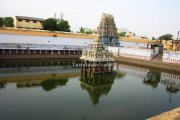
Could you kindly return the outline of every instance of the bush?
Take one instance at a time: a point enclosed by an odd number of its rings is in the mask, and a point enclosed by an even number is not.
[[[14,27],[14,19],[11,17],[6,17],[3,19],[3,23],[5,27]]]

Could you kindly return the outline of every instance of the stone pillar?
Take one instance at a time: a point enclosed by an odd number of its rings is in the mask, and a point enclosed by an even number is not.
[[[9,49],[9,53],[11,54],[11,49]]]
[[[41,54],[41,49],[40,51],[40,56]]]
[[[60,52],[58,49],[58,54],[59,56]]]
[[[51,50],[51,55],[53,55],[53,50]]]
[[[74,51],[74,56],[75,54],[75,49]]]
[[[47,49],[46,51],[46,56],[47,54]]]
[[[34,54],[36,54],[36,50],[34,50]]]

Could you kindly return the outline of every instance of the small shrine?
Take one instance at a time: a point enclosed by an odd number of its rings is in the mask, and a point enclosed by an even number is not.
[[[114,63],[114,61],[112,53],[110,53],[107,49],[106,51],[102,42],[102,37],[99,35],[98,34],[92,45],[92,48],[83,52],[82,56],[80,58],[82,62],[82,70],[94,73],[98,73],[111,72],[113,71]]]

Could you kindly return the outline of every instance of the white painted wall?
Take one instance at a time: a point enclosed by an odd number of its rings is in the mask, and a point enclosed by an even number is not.
[[[176,51],[171,51],[167,52],[169,51],[164,51],[163,56],[163,62],[176,63],[180,64],[180,52]]]
[[[119,47],[107,47],[108,50],[114,54],[112,55],[118,55],[118,51],[119,51],[119,55],[122,56],[135,58],[146,59],[150,60],[152,57],[152,53],[154,57],[154,52],[153,54],[151,49],[147,49],[133,48]]]
[[[5,34],[0,34],[0,44],[7,43],[24,44],[28,44],[45,45],[65,45],[82,46],[88,46],[88,45],[93,43],[93,40],[91,39],[85,39],[71,38],[55,37],[38,36],[26,35],[21,35]]]

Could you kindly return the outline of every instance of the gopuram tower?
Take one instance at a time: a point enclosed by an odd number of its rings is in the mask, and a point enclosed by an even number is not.
[[[106,46],[113,46],[118,47],[120,46],[118,34],[116,26],[113,15],[109,14],[102,13],[104,14],[102,15],[100,23],[97,29],[97,33],[102,37],[103,44]]]
[[[83,64],[81,69],[84,71],[90,72],[93,73],[97,73],[112,72],[114,65],[114,61],[113,56],[107,49],[106,51],[102,42],[102,37],[99,35],[97,35],[96,39],[94,41],[91,49],[84,51],[81,57],[79,58],[81,59]]]

